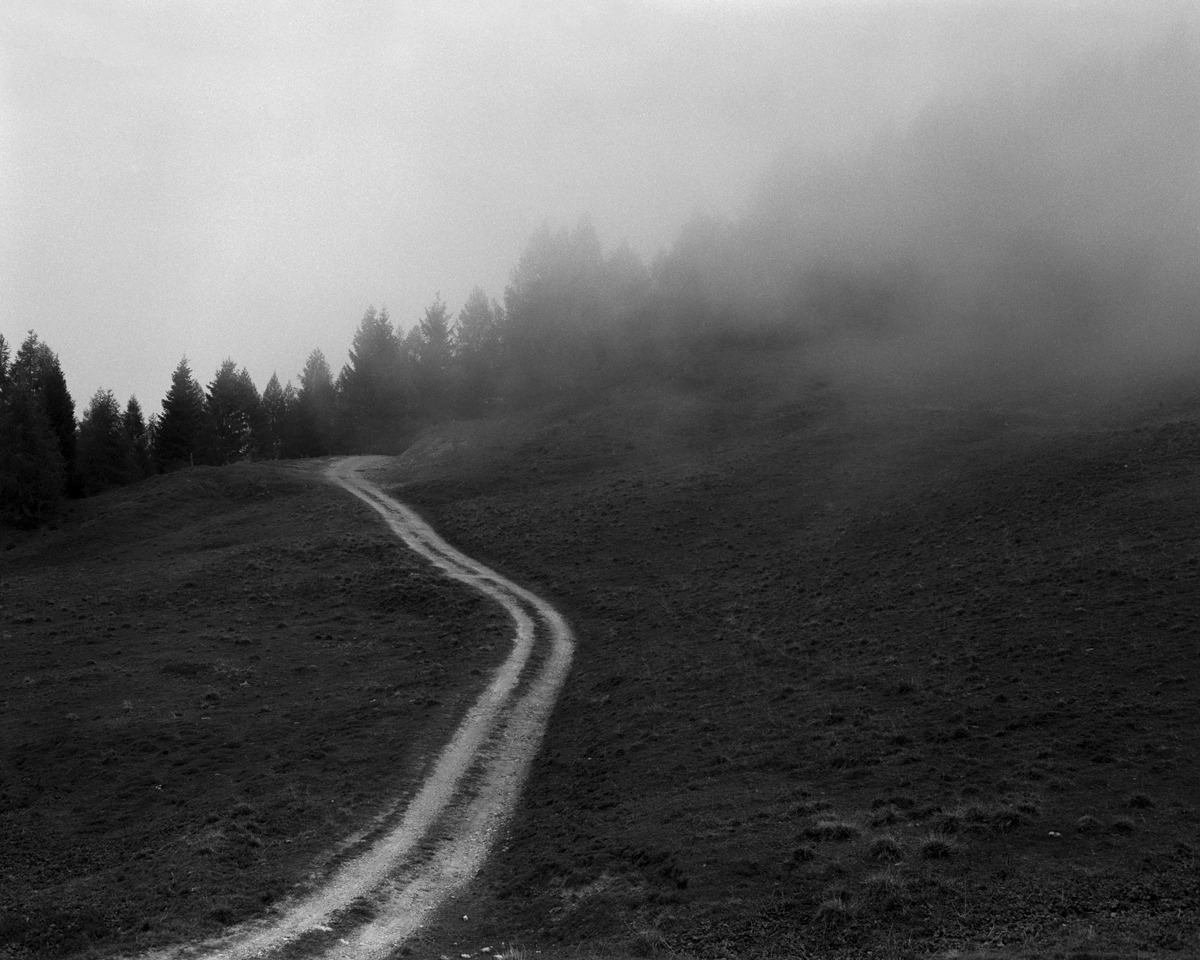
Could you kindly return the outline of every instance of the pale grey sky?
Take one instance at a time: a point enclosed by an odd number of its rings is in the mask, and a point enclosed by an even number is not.
[[[970,84],[1034,83],[1051,61],[1090,45],[1125,44],[1145,26],[1137,5],[971,3],[967,0],[765,2],[638,0],[595,2],[199,2],[195,0],[7,0],[0,15],[0,332],[17,343],[31,327],[58,352],[79,412],[99,386],[139,396],[147,413],[157,412],[174,366],[185,353],[203,384],[226,356],[247,367],[261,389],[272,372],[293,379],[309,351],[319,346],[337,372],[365,307],[386,305],[397,325],[409,326],[439,290],[455,313],[474,283],[498,299],[528,237],[545,220],[566,226],[589,214],[607,245],[626,239],[647,258],[666,245],[699,207],[736,216],[766,168],[784,154],[827,158],[863,147],[879,132],[901,130],[932,102]]]

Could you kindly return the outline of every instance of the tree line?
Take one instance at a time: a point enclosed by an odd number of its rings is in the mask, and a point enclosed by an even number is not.
[[[307,457],[356,452],[396,452],[421,425],[444,416],[479,416],[492,396],[494,354],[504,309],[476,288],[454,321],[440,296],[406,336],[394,329],[386,310],[367,309],[355,335],[348,359],[336,379],[321,350],[311,352],[295,386],[272,375],[261,394],[246,368],[226,359],[205,387],[197,381],[185,356],[175,369],[161,411],[147,418],[135,396],[122,407],[111,390],[99,389],[78,419],[58,355],[31,330],[16,352],[0,333],[0,521],[33,526],[49,518],[62,498],[87,496],[186,466],[227,464],[242,460]]]
[[[648,266],[625,244],[607,253],[587,218],[572,229],[543,227],[534,234],[511,274],[502,305],[476,286],[455,318],[439,296],[405,334],[393,326],[386,309],[367,308],[355,332],[347,360],[336,377],[321,350],[313,350],[294,384],[273,374],[260,393],[247,370],[226,359],[205,386],[198,382],[186,358],[175,368],[161,411],[147,417],[134,396],[122,407],[109,389],[96,391],[78,420],[57,355],[31,331],[16,352],[0,335],[0,518],[33,525],[48,517],[62,496],[86,496],[188,465],[224,465],[241,460],[398,452],[423,425],[446,417],[479,417],[497,402],[533,406],[638,376],[698,378],[715,368],[730,349],[753,349],[812,334],[829,321],[876,324],[895,298],[857,277],[792,285],[786,305],[764,301],[729,273],[734,251],[747,243],[727,224],[700,216],[684,230],[675,246]]]

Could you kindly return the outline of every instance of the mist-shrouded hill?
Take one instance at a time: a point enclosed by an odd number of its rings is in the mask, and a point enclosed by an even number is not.
[[[754,328],[783,328],[821,337],[886,338],[888,361],[914,376],[955,367],[979,373],[994,365],[1052,376],[1060,366],[1113,374],[1196,361],[1200,348],[1200,120],[1192,105],[1200,82],[1200,40],[1193,19],[1179,12],[1153,32],[1101,44],[1060,47],[1012,38],[1012,20],[995,45],[1010,45],[1014,65],[998,77],[986,72],[940,94],[910,124],[879,133],[863,151],[816,159],[810,150],[779,161],[758,188],[746,216],[732,221],[701,217],[692,222],[659,265],[666,298],[678,297],[679,320],[705,314]],[[869,368],[877,358],[861,339],[850,353]],[[1029,63],[1037,52],[1058,59]]]
[[[397,461],[395,489],[462,547],[549,597],[569,616],[579,639],[575,664],[510,833],[470,893],[448,911],[433,946],[471,949],[504,940],[558,956],[1080,957],[1185,955],[1200,949],[1196,888],[1200,607],[1196,603],[1200,402],[1194,382],[1155,383],[1117,401],[1084,376],[981,392],[975,384],[941,380],[914,390],[828,379],[796,350],[747,361],[730,354],[714,381],[701,388],[623,387],[592,404],[432,430]]]
[[[470,419],[431,416],[389,471],[390,487],[458,547],[554,602],[578,635],[577,656],[513,819],[477,881],[408,946],[416,957],[527,949],[548,957],[1070,958],[1200,956],[1200,511],[1200,288],[1200,39],[1188,8],[1156,7],[1148,22],[1097,4],[1100,25],[1031,43],[1021,30],[1088,18],[1088,10],[978,12],[998,32],[912,13],[928,49],[956,51],[938,95],[855,150],[798,147],[774,166],[739,217],[698,216],[648,269],[626,247],[605,258],[593,229],[541,233],[514,272],[506,319],[525,311],[524,345],[596,374],[584,390],[563,389],[577,372],[529,366],[542,393],[481,398]],[[0,627],[13,670],[0,697],[0,958],[112,956],[214,936],[269,912],[336,862],[343,843],[397,812],[506,647],[508,623],[494,608],[444,582],[303,461],[190,468],[67,506],[51,527],[2,534]],[[635,331],[622,352],[595,347]]]

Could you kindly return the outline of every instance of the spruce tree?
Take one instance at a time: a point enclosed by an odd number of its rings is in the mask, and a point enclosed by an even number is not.
[[[100,389],[92,398],[80,424],[77,466],[83,493],[90,496],[110,488],[129,484],[135,477],[134,454],[133,445],[127,432],[119,405],[111,391]]]
[[[154,449],[154,458],[160,471],[164,472],[203,461],[202,448],[205,438],[207,423],[207,412],[204,392],[195,380],[185,356],[172,375],[172,385],[162,403],[163,411],[158,421]]]
[[[321,350],[315,349],[310,354],[300,375],[300,388],[297,395],[297,455],[309,457],[326,455],[334,451],[335,441],[336,392],[328,362]]]
[[[418,401],[422,410],[429,415],[439,415],[445,411],[449,389],[450,370],[452,347],[450,314],[439,293],[432,305],[426,308],[424,315],[417,325],[416,362]]]
[[[3,404],[9,389],[10,348],[3,334],[0,334],[0,405]]]
[[[367,310],[353,339],[348,362],[343,368],[338,381],[339,397],[355,450],[366,452],[382,451],[396,431],[407,409],[405,351],[390,322],[385,308],[377,313],[372,306]]]
[[[153,474],[153,465],[150,453],[150,435],[137,396],[131,396],[122,417],[122,424],[133,451],[133,467],[136,478],[144,478]]]
[[[263,428],[263,440],[261,446],[261,456],[274,459],[285,455],[285,445],[292,416],[288,395],[281,385],[276,374],[273,372],[262,394]],[[291,389],[290,380],[287,388]]]
[[[52,429],[37,397],[8,379],[4,396],[0,401],[0,519],[25,526],[37,525],[51,515],[65,491],[66,471],[57,437]]]
[[[228,359],[223,362],[209,386],[206,401],[212,433],[210,459],[217,464],[225,464],[250,458],[256,454],[256,446],[262,440],[263,428],[262,402],[256,387],[245,368],[238,371],[234,362]]]
[[[56,438],[68,480],[73,473],[76,451],[76,424],[73,404],[57,355],[31,331],[11,362],[9,376],[16,388],[23,390],[46,419]]]
[[[452,381],[458,413],[468,416],[478,416],[483,410],[487,401],[495,395],[501,358],[502,308],[494,301],[489,302],[482,288],[477,286],[472,291],[458,316],[453,332],[453,348]]]

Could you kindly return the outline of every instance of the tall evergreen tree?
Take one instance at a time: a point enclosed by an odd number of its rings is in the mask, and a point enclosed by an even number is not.
[[[300,388],[297,394],[297,419],[298,433],[296,453],[300,456],[323,456],[335,451],[336,391],[328,363],[321,350],[315,349],[310,354],[300,375]]]
[[[544,225],[534,235],[515,268],[505,292],[506,317],[504,331],[514,390],[531,398],[591,379],[603,357],[596,354],[594,334],[601,311],[603,252],[592,223],[583,218],[573,231],[561,230],[554,232]]]
[[[365,313],[353,339],[348,362],[343,368],[338,381],[340,401],[355,449],[366,452],[381,451],[388,446],[407,410],[407,395],[405,351],[390,322],[385,308],[377,313],[372,306]]]
[[[474,417],[481,413],[487,400],[494,396],[497,388],[501,357],[501,333],[504,311],[494,300],[490,302],[482,288],[475,286],[459,314],[452,333],[453,371],[452,382],[456,398],[455,403],[459,413]]]
[[[262,394],[263,428],[264,437],[261,449],[261,456],[274,459],[290,455],[295,418],[295,392],[289,380],[286,391],[280,384],[277,375],[273,373]]]
[[[31,331],[11,362],[9,376],[16,387],[24,391],[36,407],[40,409],[57,440],[68,480],[73,473],[76,451],[76,432],[75,409],[57,355]]]
[[[154,457],[160,471],[164,472],[203,461],[202,450],[207,430],[207,412],[204,391],[193,377],[185,356],[172,375],[172,383],[167,395],[162,402],[163,409],[158,421],[154,449]]]
[[[438,293],[433,304],[426,308],[423,316],[416,327],[418,334],[416,341],[416,366],[418,402],[424,413],[436,415],[446,410],[449,387],[452,354],[451,317],[446,305]]]
[[[290,459],[300,456],[301,434],[301,416],[299,396],[298,392],[289,379],[283,388],[283,409],[285,413],[281,435],[282,446],[280,455]]]
[[[157,469],[157,463],[155,457],[155,452],[158,447],[158,439],[160,430],[161,418],[161,414],[152,414],[146,420],[146,442],[149,453],[150,467],[152,473]]]
[[[3,404],[9,390],[10,364],[11,359],[9,345],[3,334],[0,334],[0,404]]]
[[[153,465],[150,450],[150,437],[140,404],[135,395],[131,396],[122,417],[122,424],[133,451],[133,467],[135,475],[138,479],[150,476],[153,472]]]
[[[239,371],[232,359],[227,359],[219,367],[214,379],[209,385],[206,401],[212,434],[211,450],[208,457],[214,464],[226,464],[250,458],[256,453],[256,447],[263,437],[264,425],[261,399],[252,380],[244,367]]]
[[[83,493],[90,496],[110,488],[129,484],[134,478],[134,452],[132,443],[126,430],[119,405],[111,391],[100,389],[92,398],[80,424],[77,466]]]
[[[34,525],[50,515],[65,491],[65,468],[59,443],[36,393],[15,381],[7,341],[0,335],[0,519],[23,525]]]

